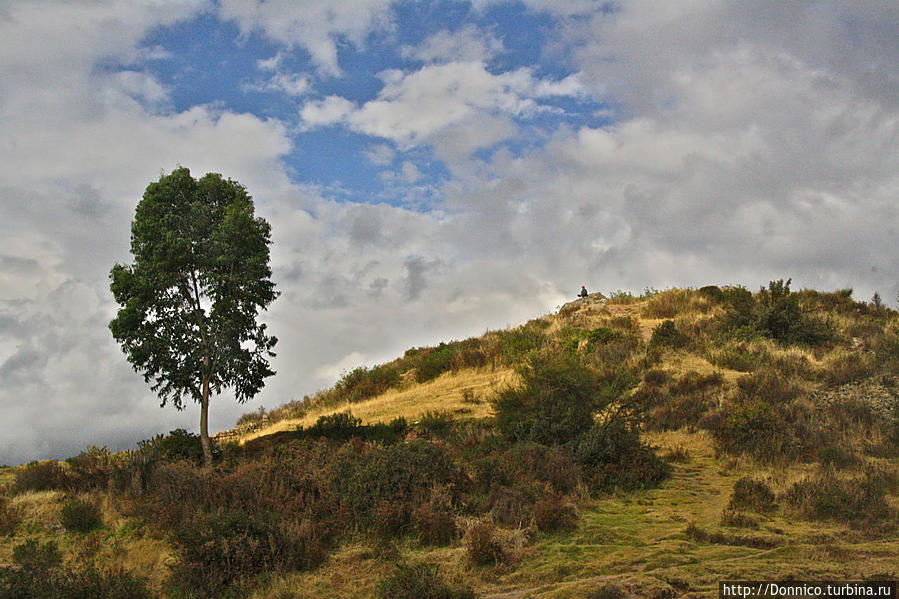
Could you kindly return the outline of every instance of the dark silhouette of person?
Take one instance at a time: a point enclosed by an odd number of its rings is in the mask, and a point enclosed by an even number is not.
[[[584,298],[588,296],[588,293],[585,287],[586,286],[582,286],[579,296],[580,298]]]

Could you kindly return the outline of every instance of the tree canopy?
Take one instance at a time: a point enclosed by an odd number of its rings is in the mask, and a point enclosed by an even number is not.
[[[201,404],[201,437],[206,463],[212,461],[208,434],[208,407],[210,396],[231,387],[239,403],[254,397],[263,387],[265,378],[274,374],[268,360],[277,341],[258,317],[277,296],[269,264],[271,225],[254,214],[253,200],[241,184],[213,173],[194,180],[187,168],[181,167],[149,184],[137,207],[131,227],[131,251],[135,260],[129,265],[116,264],[110,271],[110,288],[120,308],[109,326],[114,337],[121,345],[129,361],[160,397],[162,407],[168,402],[182,410],[185,396]]]

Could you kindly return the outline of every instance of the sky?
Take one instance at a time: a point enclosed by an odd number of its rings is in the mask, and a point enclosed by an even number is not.
[[[113,263],[130,263],[130,223],[145,186],[181,164],[196,176],[215,171],[246,185],[260,215],[273,225],[272,276],[281,294],[263,317],[279,340],[274,375],[256,399],[241,405],[226,391],[211,403],[210,429],[230,428],[242,412],[274,407],[332,385],[343,371],[392,359],[408,348],[481,334],[551,312],[581,289],[604,292],[733,283],[755,289],[773,279],[792,278],[794,288],[851,289],[864,301],[876,291],[895,307],[899,270],[896,258],[899,192],[899,4],[894,0],[622,1],[160,0],[15,0],[0,2],[0,465],[75,455],[90,444],[122,449],[174,427],[197,431],[199,410],[164,408],[127,361],[106,326],[117,311],[107,281]]]

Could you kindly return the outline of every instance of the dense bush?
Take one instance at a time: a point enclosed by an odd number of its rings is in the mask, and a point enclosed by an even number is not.
[[[232,584],[249,579],[265,571],[291,571],[315,566],[324,559],[324,551],[318,534],[313,525],[307,522],[296,523],[272,520],[261,516],[253,516],[237,510],[230,510],[219,513],[199,515],[173,532],[172,540],[181,553],[181,559],[172,572],[172,584],[174,588],[189,591],[200,591],[210,596],[219,596]]]
[[[300,425],[296,430],[296,436],[313,439],[327,439],[335,441],[346,441],[353,438],[363,439],[388,444],[396,443],[404,438],[409,430],[409,426],[405,418],[399,417],[388,423],[377,423],[363,426],[361,419],[355,418],[350,411],[320,416],[314,425],[304,430]]]
[[[61,555],[55,543],[51,541],[41,545],[37,540],[32,539],[13,548],[13,559],[18,568],[0,567],[0,599],[121,599],[150,599],[153,595],[144,580],[124,570],[100,571],[90,566],[74,569],[62,566]]]
[[[734,510],[749,510],[762,513],[770,511],[775,508],[775,495],[768,485],[762,481],[747,477],[743,477],[735,483],[728,507]]]
[[[569,530],[576,526],[578,517],[575,507],[562,496],[554,495],[546,495],[535,503],[534,510],[534,523],[540,531],[547,532],[553,532],[559,530]]]
[[[875,522],[887,519],[894,515],[886,499],[887,493],[895,490],[895,477],[880,471],[870,469],[860,476],[846,479],[836,477],[832,471],[826,471],[820,475],[800,480],[784,493],[783,500],[798,509],[801,514],[807,518],[821,520],[835,520],[853,523]]]
[[[92,502],[78,499],[74,499],[66,502],[61,509],[61,523],[66,530],[86,533],[102,526],[102,513],[99,507]]]
[[[593,412],[610,404],[616,397],[609,395],[607,388],[594,372],[580,364],[576,356],[563,354],[535,357],[530,360],[528,366],[521,370],[522,384],[519,388],[506,390],[500,393],[494,402],[497,426],[501,432],[513,441],[531,441],[547,445],[563,444],[572,441],[591,427],[593,422]]]
[[[361,528],[367,528],[372,522],[375,507],[386,501],[411,504],[427,499],[432,486],[441,484],[450,485],[456,480],[459,474],[448,454],[438,446],[424,441],[415,441],[391,446],[368,446],[357,452],[346,446],[338,453],[331,475],[331,485],[353,524]]]
[[[468,530],[463,539],[467,556],[471,563],[478,566],[484,566],[503,562],[507,558],[496,534],[496,528],[493,524],[486,522],[475,522]]]
[[[643,444],[636,429],[627,422],[620,419],[612,419],[595,424],[573,444],[574,457],[584,468],[592,487],[608,491],[615,488],[632,489],[653,487],[669,475],[670,466],[657,457],[653,449]]]
[[[440,343],[437,347],[424,349],[416,358],[415,375],[417,382],[421,383],[429,381],[446,372],[452,369],[457,350],[456,346],[452,344]]]
[[[13,506],[12,506],[6,497],[0,495],[0,536],[10,536],[14,535],[16,530],[21,522],[21,513]]]
[[[412,511],[412,521],[419,540],[424,545],[431,545],[438,546],[447,545],[457,537],[458,531],[453,513],[452,496],[447,490],[438,487],[432,490],[430,501],[422,504]]]
[[[543,347],[546,341],[546,335],[535,327],[526,326],[502,331],[496,333],[499,345],[499,354],[505,364],[516,365],[525,359],[535,351]]]
[[[391,388],[399,386],[402,380],[401,375],[398,369],[389,365],[381,365],[371,368],[359,367],[343,375],[335,386],[335,391],[341,399],[352,402],[357,402],[380,394]]]
[[[20,493],[31,491],[61,490],[67,488],[70,484],[71,480],[65,467],[55,461],[45,461],[43,462],[31,462],[18,471],[13,486],[13,492]]]
[[[654,327],[650,341],[650,345],[657,346],[665,346],[677,348],[685,345],[687,341],[686,337],[677,330],[675,323],[671,320],[666,320]]]
[[[113,460],[110,452],[107,447],[90,446],[77,456],[66,459],[69,470],[68,475],[70,482],[69,487],[78,490],[102,489],[107,486],[113,467]]]
[[[470,589],[452,587],[442,580],[439,574],[439,566],[430,564],[400,564],[378,584],[378,595],[383,599],[474,599],[474,594]]]

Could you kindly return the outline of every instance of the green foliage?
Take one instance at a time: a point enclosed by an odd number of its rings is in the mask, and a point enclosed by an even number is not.
[[[180,410],[185,396],[201,403],[201,433],[206,451],[209,446],[205,422],[209,397],[231,387],[240,403],[259,393],[266,378],[274,373],[267,363],[277,339],[267,334],[265,324],[257,322],[258,315],[277,297],[269,265],[270,225],[254,215],[252,199],[241,184],[210,173],[195,181],[187,168],[179,168],[149,185],[137,207],[131,229],[133,265],[116,264],[110,272],[111,290],[120,310],[108,326],[132,365],[142,374],[164,404],[170,401]]]
[[[416,428],[425,434],[431,436],[438,438],[444,438],[452,431],[455,425],[455,419],[451,413],[444,411],[427,411],[420,419],[417,424]]]
[[[563,355],[534,356],[521,372],[522,386],[516,389],[508,389],[500,393],[494,402],[497,426],[501,432],[513,441],[531,441],[547,445],[564,444],[576,438],[592,426],[594,412],[609,405],[618,396],[610,394],[609,390],[593,371],[580,364],[575,356]]]
[[[66,459],[69,470],[70,488],[82,490],[102,489],[107,486],[113,467],[112,457],[107,447],[90,446],[77,456]]]
[[[497,332],[500,348],[500,354],[505,364],[516,365],[527,358],[531,353],[543,347],[546,341],[546,336],[541,330],[526,326]]]
[[[453,362],[457,352],[457,348],[453,344],[440,343],[436,348],[429,348],[417,355],[416,368],[416,381],[420,383],[426,382],[435,378],[441,374],[450,370],[453,366]]]
[[[86,533],[102,526],[102,513],[99,507],[90,501],[76,499],[65,502],[61,510],[61,520],[63,527],[70,531]]]
[[[371,368],[359,367],[343,375],[341,379],[335,386],[335,391],[342,399],[352,402],[356,402],[376,396],[390,389],[399,386],[402,380],[398,368],[387,365],[381,365]]]
[[[401,563],[378,584],[378,596],[384,599],[475,599],[474,593],[470,589],[452,587],[442,580],[439,574],[439,569],[437,565],[423,563],[412,565]]]
[[[179,428],[171,431],[165,436],[160,439],[158,447],[161,452],[164,459],[171,461],[185,460],[199,464],[202,459],[202,449],[200,437],[198,434],[188,432],[184,429]]]
[[[393,420],[389,423],[378,423],[370,425],[363,425],[361,419],[355,418],[350,411],[320,416],[315,424],[307,429],[297,427],[297,436],[316,439],[323,438],[338,441],[346,441],[353,438],[364,439],[389,444],[395,443],[402,439],[410,428],[405,418],[400,417]]]

